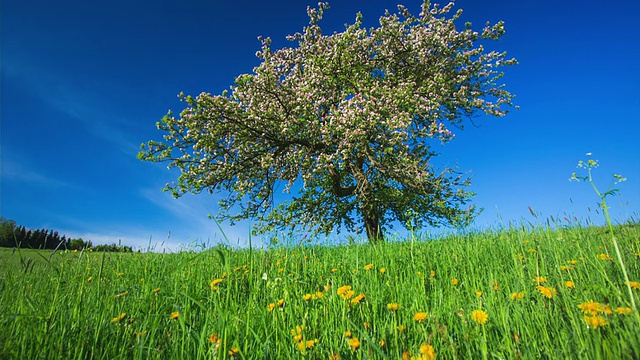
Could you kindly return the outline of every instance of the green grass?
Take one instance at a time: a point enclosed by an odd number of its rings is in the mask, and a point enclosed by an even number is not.
[[[624,279],[607,231],[601,228],[533,229],[524,227],[448,238],[435,241],[418,240],[371,245],[293,247],[251,251],[220,247],[202,252],[116,254],[0,250],[0,358],[17,359],[73,358],[78,359],[193,359],[228,358],[233,347],[234,358],[269,359],[328,359],[336,355],[341,359],[402,358],[403,354],[419,357],[421,343],[432,346],[438,359],[539,359],[543,358],[640,359],[640,319],[635,311],[622,316],[615,310],[632,306]],[[616,234],[630,281],[640,281],[640,226],[617,226]],[[593,300],[612,309],[608,315],[603,305],[598,315],[607,325],[588,327],[579,304]],[[483,326],[472,319],[473,310],[483,310],[489,317]],[[349,284],[354,293],[348,300],[339,295],[336,289]],[[549,299],[537,289],[538,284],[556,291]],[[429,313],[423,322],[413,320],[417,312]],[[349,340],[357,337],[361,346],[352,349]],[[388,303],[399,303],[398,311],[389,310]],[[350,301],[362,293],[365,299],[354,304]],[[511,298],[512,293],[523,293],[521,300]],[[213,290],[211,284],[214,279],[222,279]],[[537,284],[535,277],[544,277],[546,282]],[[566,281],[573,281],[575,288],[567,288]]]

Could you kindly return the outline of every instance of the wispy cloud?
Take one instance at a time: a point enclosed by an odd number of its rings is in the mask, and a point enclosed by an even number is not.
[[[0,176],[4,180],[17,181],[35,186],[46,188],[55,188],[72,187],[72,185],[65,181],[60,180],[39,172],[28,165],[27,161],[18,161],[5,155],[0,165],[2,170]]]

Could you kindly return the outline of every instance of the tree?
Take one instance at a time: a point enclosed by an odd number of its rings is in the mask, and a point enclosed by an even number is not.
[[[383,240],[383,230],[395,221],[415,228],[428,224],[432,226],[455,224],[475,213],[476,208],[470,205],[469,179],[452,168],[437,169],[430,160],[437,155],[431,145],[453,140],[452,127],[463,129],[463,120],[482,112],[499,117],[507,113],[513,97],[498,81],[504,74],[497,69],[517,63],[515,59],[506,59],[506,52],[485,51],[479,40],[498,40],[504,33],[504,23],[488,24],[480,33],[473,31],[469,22],[460,32],[455,25],[463,11],[450,15],[453,3],[442,8],[425,1],[419,16],[413,16],[404,6],[398,6],[398,14],[385,13],[376,28],[362,28],[362,14],[357,14],[355,23],[342,32],[324,35],[319,24],[328,5],[322,2],[317,9],[307,8],[310,22],[303,32],[287,37],[298,45],[272,51],[270,38],[260,38],[263,47],[256,53],[261,62],[251,73],[238,76],[230,90],[215,96],[205,92],[195,97],[178,95],[187,105],[178,118],[170,111],[156,126],[165,133],[162,141],[150,141],[143,146],[138,158],[155,162],[166,162],[182,171],[176,182],[164,187],[176,197],[189,193],[226,191],[229,195],[221,201],[220,220],[257,219],[256,232],[262,233],[286,228],[327,233],[344,226],[350,230],[361,230],[356,220],[360,218],[370,241]],[[274,195],[280,185],[287,194],[293,187],[298,193],[278,204],[274,203]]]

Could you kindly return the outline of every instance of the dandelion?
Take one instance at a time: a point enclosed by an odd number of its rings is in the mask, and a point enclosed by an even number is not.
[[[280,299],[279,301],[278,299],[277,306],[279,307],[283,307],[284,305],[284,299]]]
[[[360,346],[360,342],[358,338],[357,337],[353,337],[348,341],[348,345],[352,348],[353,351],[357,350]]]
[[[348,330],[344,332],[344,337],[349,338],[351,338],[352,334],[352,332]]]
[[[550,299],[557,294],[557,292],[555,288],[551,287],[547,287],[540,285],[539,284],[536,288],[542,295]]]
[[[311,294],[306,294],[303,296],[303,300],[307,301],[311,300],[312,296]]]
[[[220,278],[216,279],[215,279],[210,282],[210,286],[212,290],[212,291],[216,291],[218,289],[217,285],[224,281]]]
[[[603,326],[608,325],[608,322],[604,317],[600,316],[591,316],[585,315],[584,318],[585,323],[586,321],[587,327],[588,328],[593,328],[594,330],[598,328]]]
[[[397,311],[399,309],[400,305],[401,304],[395,303],[388,303],[387,306],[388,309],[392,311]]]
[[[94,278],[91,277],[87,278],[86,282],[87,281],[88,282],[92,281],[92,279]]]
[[[269,312],[273,311],[276,306],[276,304],[275,303],[272,303],[268,304],[267,308]]]
[[[483,293],[482,291],[476,290],[475,292],[478,297],[482,297]]]
[[[567,288],[571,289],[575,288],[575,283],[572,281],[567,281],[566,280],[565,285]]]
[[[369,264],[368,264],[364,266],[364,269],[367,270],[367,271],[372,269],[374,265],[373,264],[373,263]]]
[[[215,345],[219,345],[219,338],[217,334],[213,333],[209,336],[209,340],[211,344]]]
[[[371,325],[370,324],[370,323],[365,321],[364,323],[363,321],[363,325],[365,329],[369,329]]]
[[[613,258],[611,258],[608,254],[602,253],[600,254],[599,255],[598,253],[597,258],[604,261],[610,260],[613,260]]]
[[[385,274],[386,272],[386,268],[382,267],[384,268],[380,268],[380,272],[381,274]]]
[[[430,272],[430,278],[432,281],[435,277],[435,272],[436,271],[432,270]]]
[[[590,301],[579,304],[578,307],[585,315],[595,316],[602,313],[606,314],[612,312],[609,306],[590,300]]]
[[[629,283],[628,283],[630,287],[637,290],[640,289],[640,282],[633,281],[629,281]]]
[[[379,347],[384,347],[386,345],[386,341],[383,339],[381,339],[378,344],[381,346]]]
[[[153,288],[152,292],[157,294],[158,293],[160,292],[160,288],[159,287],[154,289]]]
[[[406,329],[407,328],[403,325],[400,325],[395,328],[401,333],[403,333]]]
[[[365,294],[363,293],[361,293],[355,297],[351,300],[351,304],[355,304],[364,301],[365,297]]]
[[[533,248],[531,248],[526,251],[530,253],[535,253],[537,250]]]
[[[487,313],[482,310],[474,310],[471,315],[472,320],[473,320],[479,324],[482,325],[486,323],[488,319],[488,317]]]
[[[337,294],[342,296],[352,289],[352,287],[348,285],[346,285],[339,287],[336,292],[338,293]]]
[[[336,268],[332,268],[331,271],[333,273],[337,272],[339,270]]]
[[[525,295],[524,292],[514,292],[510,295],[510,299],[512,300],[516,300],[519,301],[523,299],[524,295]]]
[[[315,297],[318,299],[322,298],[324,297],[324,293],[319,291],[315,293]]]
[[[415,321],[420,323],[426,319],[427,319],[428,315],[428,313],[424,312],[416,312],[414,316],[414,319]]]
[[[493,287],[494,291],[498,291],[499,289],[499,283],[497,282],[492,282]]]
[[[576,260],[567,260],[567,263],[571,265],[576,265],[578,261]]]
[[[233,356],[239,353],[239,348],[235,347],[230,347],[232,348],[228,351],[228,355],[230,356]]]
[[[435,350],[430,344],[422,343],[419,349],[420,355],[421,353],[420,359],[429,360],[435,359]]]
[[[454,285],[454,286],[458,284],[459,282],[459,280],[457,278],[453,278],[451,281],[452,285]]]
[[[629,307],[617,307],[615,310],[616,313],[620,315],[627,315],[631,313],[632,311],[633,310]]]
[[[126,313],[122,312],[119,316],[114,317],[111,321],[113,323],[118,323],[122,321],[126,316]]]
[[[174,320],[172,319],[177,319],[179,317],[180,313],[177,311],[175,311],[170,314],[169,319]]]
[[[546,283],[547,281],[547,279],[543,276],[537,276],[532,279],[532,282],[537,283]]]

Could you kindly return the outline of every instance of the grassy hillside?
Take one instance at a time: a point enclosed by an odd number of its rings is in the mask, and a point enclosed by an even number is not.
[[[266,250],[236,250],[222,246],[205,252],[184,252],[173,254],[138,253],[126,254],[79,252],[0,251],[0,357],[14,359],[63,358],[101,359],[128,358],[195,359],[205,358],[298,359],[385,359],[416,358],[467,359],[490,358],[520,359],[563,358],[640,359],[640,317],[633,307],[608,233],[599,228],[533,229],[526,228],[452,237],[436,241],[417,240],[377,245],[277,248]],[[640,300],[640,228],[632,225],[615,228],[636,301]]]

